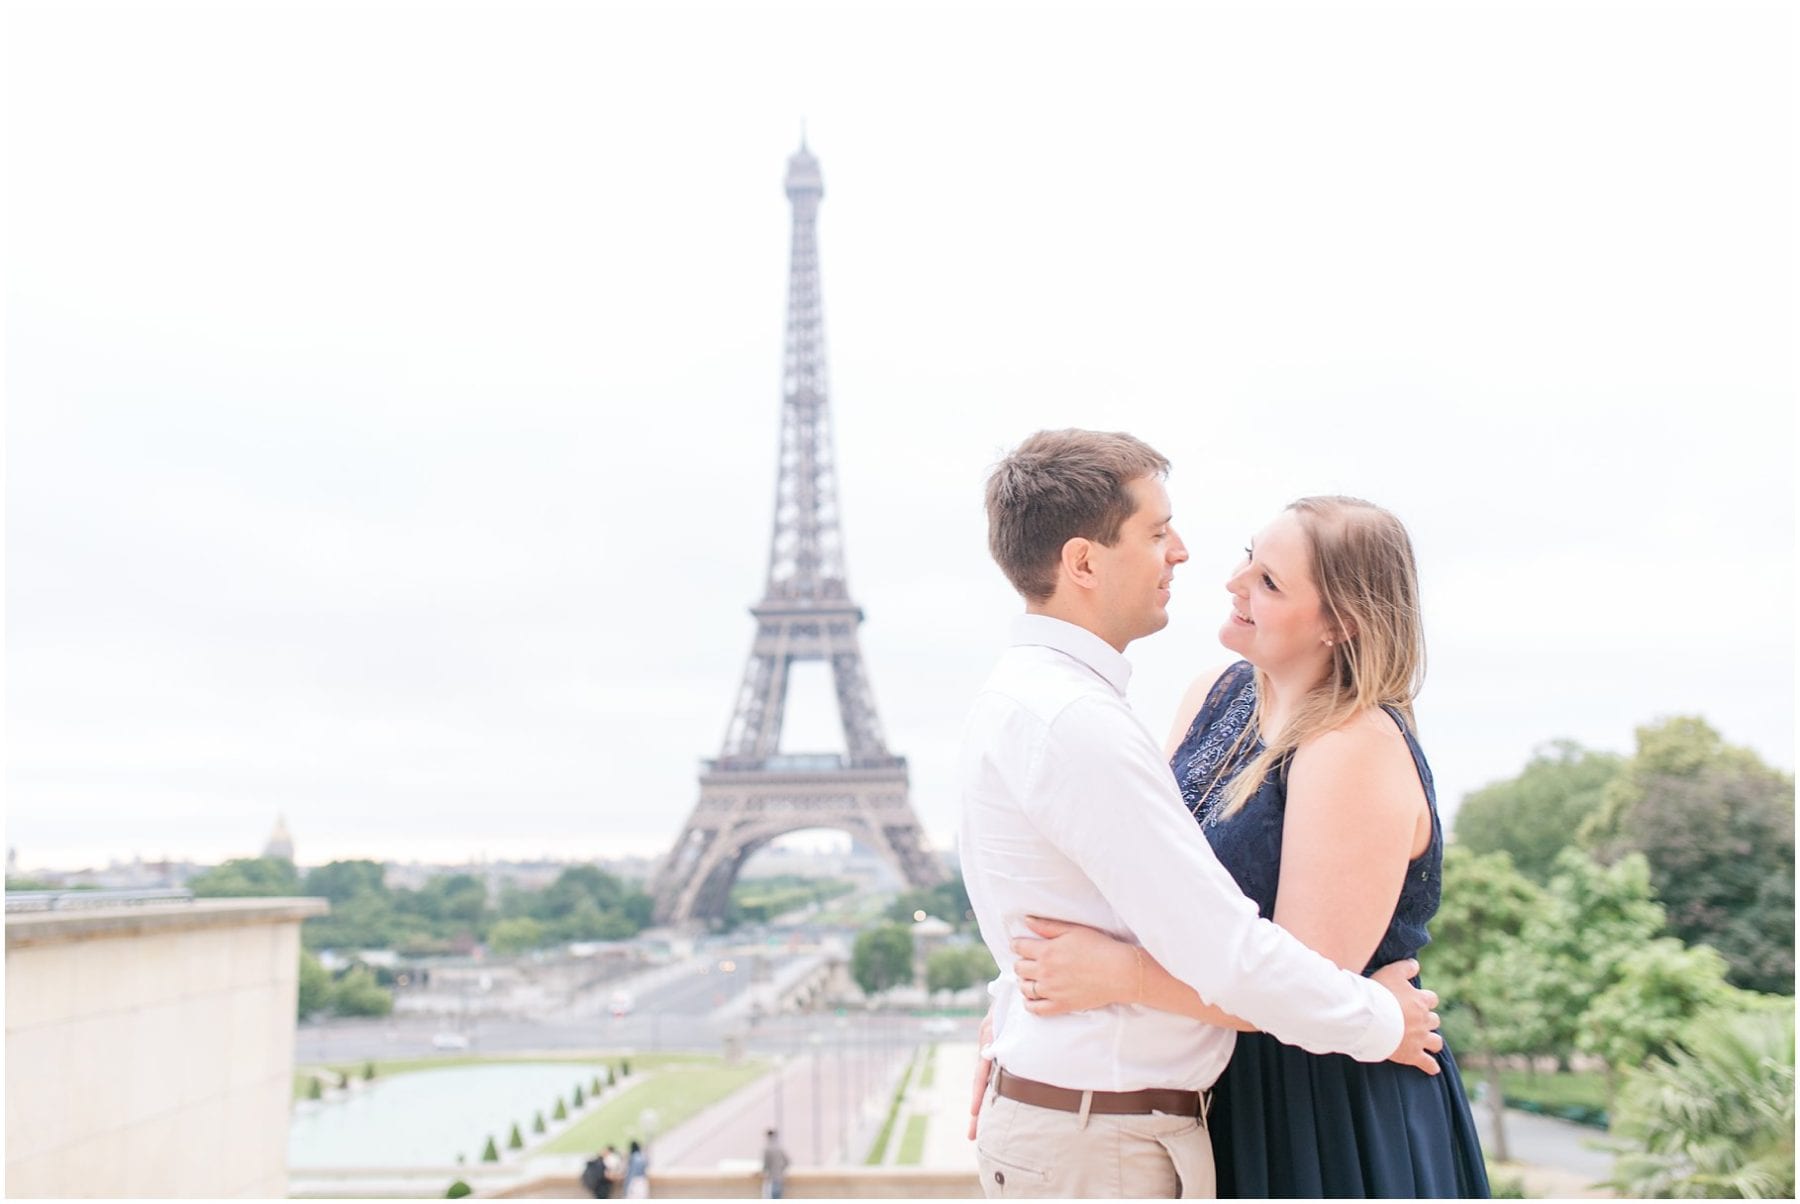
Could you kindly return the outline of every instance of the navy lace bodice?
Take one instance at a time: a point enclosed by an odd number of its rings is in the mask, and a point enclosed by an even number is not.
[[[1286,764],[1279,765],[1237,813],[1220,819],[1226,784],[1262,747],[1254,732],[1233,747],[1250,723],[1257,700],[1254,669],[1242,660],[1225,671],[1209,693],[1171,762],[1181,793],[1220,860],[1265,918],[1273,918],[1278,890],[1286,799]],[[1393,918],[1363,973],[1416,954],[1429,940],[1426,925],[1437,909],[1441,898],[1442,836],[1431,773],[1417,742],[1400,715],[1390,711],[1403,734],[1420,775],[1431,812],[1432,835],[1425,852],[1410,862]]]

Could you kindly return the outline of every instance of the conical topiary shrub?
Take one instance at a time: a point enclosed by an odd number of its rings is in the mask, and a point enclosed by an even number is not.
[[[365,1064],[363,1077],[365,1081],[372,1081],[376,1076],[375,1064],[371,1061]]]
[[[534,1134],[542,1134],[546,1132],[547,1128],[543,1114],[540,1109],[535,1115],[533,1125],[533,1130]]]
[[[494,1137],[490,1136],[487,1140],[482,1156],[482,1162],[498,1162],[500,1157]]]
[[[562,1098],[558,1096],[553,1114],[553,1120],[562,1121],[568,1119],[568,1113]]]
[[[598,1075],[596,1074],[592,1079],[590,1086],[590,1093],[596,1096],[600,1094],[602,1090],[602,1086]]]
[[[322,1082],[317,1076],[313,1076],[310,1080],[308,1091],[308,1098],[312,1100],[321,1100],[323,1092]]]
[[[622,1058],[620,1065],[620,1077],[629,1077],[631,1073],[629,1061]]]
[[[577,1084],[574,1089],[572,1098],[573,1106],[577,1108],[584,1106],[585,1100],[583,1089],[580,1084]]]
[[[472,1189],[469,1184],[459,1179],[453,1182],[446,1191],[445,1199],[459,1199],[472,1194]]]
[[[606,1080],[608,1088],[616,1084],[616,1080],[613,1067],[609,1065],[606,1069]]]

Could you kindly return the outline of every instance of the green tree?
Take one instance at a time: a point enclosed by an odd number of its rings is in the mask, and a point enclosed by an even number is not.
[[[913,922],[919,910],[960,928],[973,920],[972,908],[962,876],[958,873],[949,880],[934,887],[910,890],[900,893],[884,912],[884,918],[897,923]]]
[[[852,976],[865,993],[873,995],[912,978],[913,939],[909,925],[883,924],[860,932],[854,944],[851,965]]]
[[[1669,931],[1688,944],[1710,944],[1727,958],[1732,983],[1752,990],[1794,993],[1794,782],[1792,776],[1766,765],[1752,750],[1731,746],[1701,718],[1678,717],[1637,729],[1637,752],[1604,791],[1602,805],[1583,828],[1583,838],[1604,861],[1637,851],[1647,858],[1656,895],[1667,910]]]
[[[1791,1005],[1778,1010],[1711,1012],[1691,1022],[1681,1042],[1666,1058],[1655,1058],[1627,1079],[1615,1117],[1614,1131],[1641,1141],[1644,1150],[1619,1155],[1611,1185],[1622,1197],[1791,1199],[1795,1197],[1794,1016]]]
[[[511,1128],[510,1134],[507,1145],[509,1149],[524,1149],[524,1144],[523,1137],[519,1126],[515,1121]]]
[[[539,1109],[535,1114],[532,1129],[535,1134],[543,1134],[547,1131],[547,1127],[543,1112]]]
[[[1614,964],[1612,981],[1592,999],[1579,1017],[1577,1039],[1579,1048],[1600,1055],[1615,1072],[1643,1066],[1650,1057],[1665,1055],[1698,1014],[1723,1006],[1732,992],[1725,982],[1726,962],[1717,952],[1706,946],[1684,947],[1677,939],[1664,937],[1632,950]]]
[[[332,990],[331,976],[310,952],[302,950],[299,965],[297,999],[297,1012],[301,1019],[330,1007]]]
[[[392,1011],[393,999],[392,993],[381,987],[372,972],[365,966],[358,965],[350,968],[334,985],[332,991],[332,1007],[339,1015],[373,1017],[385,1016]]]
[[[1540,998],[1543,973],[1541,962],[1522,935],[1540,922],[1549,905],[1543,891],[1515,870],[1507,853],[1476,855],[1454,844],[1444,852],[1442,905],[1431,926],[1433,940],[1421,953],[1424,983],[1443,997],[1445,1028],[1456,1047],[1487,1062],[1487,1089],[1495,1136],[1493,1158],[1509,1161],[1498,1059],[1508,1054],[1537,1052],[1548,1040],[1549,1018]]]
[[[530,916],[498,921],[489,930],[487,942],[489,949],[499,954],[522,952],[539,947],[545,943],[546,933],[544,925]]]
[[[445,1199],[459,1199],[472,1194],[472,1189],[468,1183],[460,1179],[453,1182],[447,1189]]]
[[[376,1067],[373,1061],[366,1062],[363,1076],[365,1081],[373,1081],[376,1077]]]
[[[284,858],[237,858],[201,872],[189,880],[188,887],[196,897],[271,897],[294,896],[300,894],[300,881],[293,864]]]
[[[1586,750],[1573,741],[1561,740],[1539,747],[1523,771],[1515,778],[1491,784],[1466,796],[1457,811],[1454,826],[1457,844],[1475,853],[1507,852],[1519,873],[1540,884],[1548,883],[1557,854],[1574,841],[1574,834],[1587,817],[1599,809],[1604,789],[1618,773],[1625,760],[1614,754]]]
[[[1628,856],[1612,866],[1602,866],[1577,848],[1566,848],[1556,856],[1544,906],[1521,934],[1534,962],[1531,977],[1542,1022],[1542,1047],[1533,1051],[1553,1054],[1565,1062],[1578,1046],[1582,1017],[1595,998],[1619,981],[1623,961],[1662,932],[1663,910],[1653,899],[1647,863],[1641,856]]]
[[[489,1136],[480,1159],[485,1162],[498,1162],[501,1158],[494,1138]]]
[[[926,958],[927,987],[931,991],[960,991],[990,980],[998,973],[993,959],[984,944],[977,943],[968,945],[939,947]]]
[[[577,1084],[574,1089],[572,1097],[572,1104],[577,1110],[585,1105],[586,1099],[584,1091],[581,1085]]]
[[[568,1112],[563,1100],[559,1095],[556,1101],[553,1113],[553,1119],[557,1121],[565,1121],[568,1117]]]
[[[335,904],[343,903],[360,894],[386,895],[385,870],[381,864],[368,860],[345,860],[331,862],[308,871],[304,881],[304,894],[326,898]]]

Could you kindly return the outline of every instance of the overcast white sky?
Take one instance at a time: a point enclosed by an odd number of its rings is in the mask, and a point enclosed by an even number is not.
[[[1177,523],[1190,547],[1166,632],[1134,647],[1134,702],[1159,738],[1189,676],[1218,661],[1224,573],[1249,535],[1296,495],[1348,491],[1391,506],[1410,524],[1421,559],[1432,661],[1420,721],[1446,809],[1556,736],[1628,752],[1636,724],[1692,712],[1790,769],[1794,742],[1794,24],[1787,6],[1013,6],[12,4],[7,33],[7,837],[27,867],[168,854],[208,859],[254,852],[284,810],[303,860],[660,852],[695,802],[697,759],[716,753],[751,639],[773,494],[789,225],[781,177],[803,120],[827,182],[820,231],[848,555],[877,702],[929,833],[950,840],[958,724],[1019,606],[985,556],[980,491],[986,466],[1037,427],[1130,429],[1171,455]],[[795,699],[794,736],[816,746],[833,718],[819,675]]]

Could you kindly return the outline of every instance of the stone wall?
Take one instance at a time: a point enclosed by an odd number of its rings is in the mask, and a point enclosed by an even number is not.
[[[327,909],[323,899],[234,899],[8,914],[6,949],[6,1186],[9,1197],[284,1197],[291,1099],[300,921]]]

